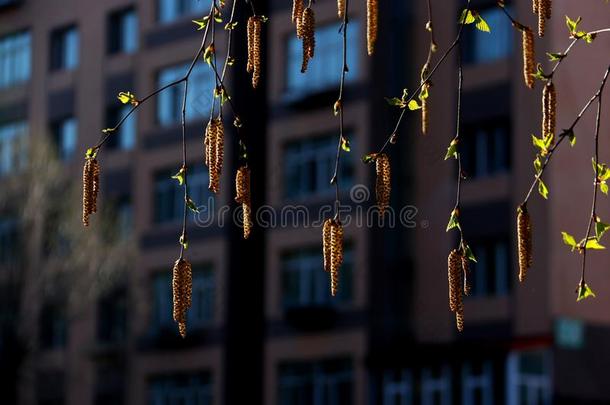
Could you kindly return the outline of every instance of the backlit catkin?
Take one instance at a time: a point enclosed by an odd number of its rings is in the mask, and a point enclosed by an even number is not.
[[[243,236],[245,240],[249,237],[251,230],[251,206],[250,183],[250,169],[245,166],[241,166],[238,170],[236,176],[236,194],[235,201],[242,204],[243,216]]]
[[[205,162],[209,170],[209,189],[215,193],[219,193],[220,189],[220,176],[222,169],[224,157],[224,130],[222,120],[218,118],[216,118],[209,121],[206,129],[206,133],[204,142],[205,150]]]
[[[367,8],[367,31],[366,35],[367,41],[367,52],[369,56],[374,53],[375,45],[377,39],[378,21],[378,0],[367,0],[366,6]]]
[[[99,191],[99,187],[100,167],[98,161],[94,158],[87,158],[83,170],[83,206],[82,219],[84,226],[89,226],[89,218],[90,214],[97,212],[97,198]]]
[[[391,186],[391,179],[390,164],[388,156],[385,154],[380,154],[375,158],[376,166],[376,198],[380,213],[383,214],[389,205]]]
[[[429,114],[427,102],[427,97],[421,99],[421,128],[422,134],[426,135],[428,132],[429,118]],[[427,82],[422,85],[422,92],[428,93],[430,87],[431,85]]]
[[[526,277],[528,268],[532,266],[532,230],[530,217],[525,204],[522,205],[517,208],[517,225],[518,247],[519,275],[519,281],[523,282]]]
[[[173,319],[178,325],[180,335],[184,338],[186,335],[186,325],[187,311],[190,307],[192,302],[192,268],[189,262],[183,259],[178,259],[174,265],[172,273],[173,310]]]
[[[303,0],[293,0],[292,16],[291,17],[293,24],[295,24],[297,38],[302,38],[302,34],[301,29],[302,19],[304,8],[304,4]]]
[[[538,14],[539,1],[537,0],[532,0],[532,11],[534,14]]]
[[[343,262],[343,229],[341,224],[338,220],[334,220],[331,227],[330,250],[330,257],[331,263],[330,267],[331,287],[331,295],[336,296],[339,285],[339,270]]]
[[[535,5],[536,9],[535,13],[538,15],[538,34],[540,37],[544,36],[545,30],[546,19],[551,19],[551,11],[552,5],[551,0],[536,0]]]
[[[262,53],[262,43],[261,36],[263,19],[259,16],[249,16],[247,27],[248,29],[248,54],[247,71],[252,73],[252,87],[257,88],[260,80]]]
[[[466,257],[462,255],[461,258],[461,264],[463,276],[463,291],[464,295],[468,296],[469,295],[471,290],[470,275],[469,259]]]
[[[324,271],[329,272],[331,265],[331,253],[330,249],[331,243],[331,236],[332,220],[328,219],[324,221],[322,233],[323,249],[323,263]]]
[[[455,313],[456,319],[456,324],[458,331],[462,332],[464,323],[463,316],[462,285],[462,257],[458,251],[454,249],[450,253],[448,257],[448,270],[449,292],[449,304],[451,311]]]
[[[347,0],[337,0],[338,17],[341,19],[343,19],[345,15],[346,1]]]
[[[544,137],[549,135],[553,138],[555,133],[556,117],[556,94],[554,85],[552,81],[550,81],[543,87],[542,104],[542,136]]]
[[[530,89],[534,87],[534,81],[535,65],[534,42],[534,35],[532,31],[529,27],[524,27],[522,30],[522,39],[523,61],[523,71],[524,79],[526,86]]]
[[[309,61],[314,57],[315,47],[315,16],[312,7],[308,7],[303,11],[300,29],[300,36],[302,39],[302,47],[303,51],[301,72],[304,73],[307,69]]]

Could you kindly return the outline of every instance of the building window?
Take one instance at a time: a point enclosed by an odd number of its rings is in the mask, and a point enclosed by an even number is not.
[[[149,380],[148,397],[148,404],[153,405],[168,405],[172,404],[197,405],[212,405],[213,401],[211,374],[206,372],[197,372],[195,373],[184,373],[168,375],[156,376]]]
[[[171,22],[185,16],[207,11],[210,7],[210,0],[158,0],[158,22],[165,23]]]
[[[297,250],[282,255],[282,294],[283,308],[288,309],[315,306],[322,306],[350,302],[353,295],[353,250],[347,245],[344,252],[344,262],[340,270],[339,290],[337,296],[331,297],[329,293],[330,289],[330,279],[328,273],[323,271],[323,260],[317,248]]]
[[[308,94],[319,92],[335,87],[340,80],[342,65],[342,44],[340,30],[341,24],[337,23],[316,28],[316,41],[315,58],[310,62],[306,73],[301,73],[302,53],[302,47],[301,40],[292,35],[288,36],[287,47],[288,60],[286,64],[285,95],[288,100],[300,98]],[[346,82],[357,81],[359,74],[360,23],[356,21],[350,21],[348,28],[351,40],[348,42],[347,61],[349,72],[346,76]]]
[[[119,237],[123,240],[127,239],[132,235],[133,231],[133,205],[130,196],[124,196],[118,200],[116,204],[117,216],[117,224]]]
[[[464,59],[464,63],[475,64],[487,63],[507,58],[512,54],[513,46],[513,30],[510,22],[500,9],[494,7],[481,11],[481,15],[492,29],[490,33],[480,31],[474,27],[469,27],[464,32],[464,39],[462,47]]]
[[[95,372],[94,405],[121,405],[125,403],[125,381],[127,381],[127,377],[124,365],[109,361],[97,364]]]
[[[112,149],[129,150],[133,149],[135,147],[137,132],[137,114],[131,114],[123,123],[119,129],[111,134],[105,146]],[[106,113],[107,127],[113,127],[122,119],[127,115],[131,108],[131,105],[115,105],[108,107]]]
[[[108,17],[107,30],[108,40],[108,54],[123,53],[132,53],[136,51],[138,46],[138,21],[137,14],[134,8],[128,8],[113,13]]]
[[[510,252],[508,238],[505,237],[501,238],[487,238],[478,242],[473,243],[473,249],[477,259],[476,263],[470,262],[471,272],[470,276],[471,284],[471,292],[470,296],[474,297],[493,296],[502,296],[508,294],[510,287]]]
[[[476,365],[469,363],[464,364],[462,370],[462,405],[493,405],[493,385],[492,364],[488,361]]]
[[[103,343],[119,343],[125,341],[127,334],[127,293],[125,289],[121,288],[107,294],[99,300],[97,307],[97,336],[99,341]]]
[[[18,256],[18,223],[16,219],[8,218],[0,218],[0,265],[9,264],[14,263]]]
[[[184,211],[184,189],[171,176],[175,174],[176,170],[165,170],[155,174],[154,195],[154,222],[158,224],[165,223],[178,222],[182,220]],[[208,189],[208,171],[201,165],[196,165],[189,169],[188,178],[188,194],[198,207],[207,207],[209,202],[212,197],[211,193]],[[188,217],[194,220],[197,214],[193,213]]]
[[[10,123],[0,124],[0,177],[24,168],[27,162],[27,142],[28,124],[25,122],[14,122]]]
[[[468,177],[473,178],[478,178],[505,173],[510,169],[510,130],[508,120],[502,119],[465,128],[465,134],[463,146],[461,149],[462,153],[463,170]]]
[[[285,144],[283,156],[284,175],[284,193],[286,198],[295,199],[313,196],[326,196],[334,194],[334,187],[330,184],[329,180],[333,173],[337,146],[337,140],[335,136],[323,136],[325,137],[307,138]],[[339,181],[344,189],[349,189],[353,183],[354,171],[353,159],[354,153],[349,153],[340,160]],[[354,142],[352,142],[352,150],[354,150]]]
[[[74,154],[77,146],[78,138],[78,127],[76,118],[72,117],[62,119],[52,124],[52,132],[57,149],[59,158],[64,161],[70,160]]]
[[[189,78],[189,86],[186,107],[186,119],[190,121],[194,119],[203,117],[210,113],[212,93],[215,85],[213,74],[209,68],[204,63],[197,63],[194,68]],[[160,125],[167,126],[178,125],[181,121],[181,113],[183,102],[183,85],[170,87],[157,96],[157,120]],[[159,73],[157,79],[157,87],[159,88],[183,77],[189,68],[189,64],[163,68]]]
[[[55,349],[65,347],[67,340],[67,317],[65,311],[65,306],[60,303],[47,303],[42,306],[40,317],[40,346],[44,349]]]
[[[192,304],[187,313],[187,323],[191,329],[202,329],[210,325],[214,321],[215,299],[215,276],[211,266],[194,266],[193,271]],[[155,275],[153,282],[154,304],[153,323],[155,330],[165,330],[174,328],[175,324],[172,315],[172,289],[171,274],[165,272]]]
[[[51,70],[71,70],[77,68],[79,61],[79,34],[76,25],[55,30],[51,33]]]
[[[547,405],[552,403],[552,389],[550,373],[551,371],[551,354],[546,351],[525,351],[523,352],[513,352],[509,354],[507,361],[507,405],[518,405],[522,404],[535,405]]]
[[[353,398],[352,364],[350,360],[339,359],[341,360],[328,360],[316,362],[303,362],[287,363],[279,365],[279,379],[278,383],[279,397],[278,405],[349,405],[353,403]]]
[[[0,89],[9,87],[29,80],[31,73],[31,34],[26,31],[11,34],[0,37]]]
[[[449,366],[444,366],[435,372],[429,368],[423,369],[421,387],[422,405],[451,405],[451,372]]]
[[[384,374],[383,385],[383,405],[411,405],[413,402],[413,390],[411,373],[407,370],[402,370],[398,371],[389,371]]]

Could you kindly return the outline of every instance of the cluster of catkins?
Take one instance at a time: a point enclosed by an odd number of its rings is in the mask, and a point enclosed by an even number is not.
[[[375,159],[376,169],[376,197],[378,206],[381,214],[383,214],[389,205],[391,188],[391,175],[389,158],[386,154],[382,153],[377,155]]]
[[[554,85],[552,81],[550,81],[543,87],[542,100],[542,122],[541,135],[544,137],[549,135],[554,137],[556,124],[556,94]]]
[[[517,210],[517,225],[518,247],[519,277],[519,281],[523,282],[526,277],[528,268],[532,266],[532,229],[530,217],[525,204],[521,204]]]
[[[252,74],[252,87],[257,88],[260,80],[261,70],[261,57],[262,59],[261,51],[262,43],[261,36],[263,19],[259,16],[250,16],[247,22],[247,61],[246,68],[247,72]]]
[[[89,226],[89,215],[97,212],[97,198],[100,186],[100,165],[96,158],[87,156],[83,170],[83,208],[82,219],[84,226]]]
[[[243,236],[245,240],[250,236],[252,220],[251,222],[251,205],[250,182],[250,169],[246,166],[242,166],[237,170],[235,183],[236,185],[236,193],[235,202],[242,204],[243,216]]]
[[[538,34],[540,37],[544,36],[546,20],[551,18],[552,0],[533,0],[532,3],[533,13],[538,15]]]
[[[464,325],[464,317],[463,294],[467,296],[470,292],[469,277],[469,267],[468,258],[455,249],[450,252],[448,259],[448,274],[449,296],[449,306],[451,311],[455,313],[456,317],[456,325],[459,332],[463,331]]]
[[[303,54],[301,72],[304,73],[307,69],[309,61],[314,57],[315,47],[315,17],[314,12],[310,5],[308,7],[304,7],[303,0],[293,0],[292,19],[293,24],[295,24],[297,38],[302,39],[302,44]]]
[[[529,27],[521,27],[522,35],[523,64],[523,74],[525,83],[528,88],[533,89],[535,80],[534,78],[535,70],[535,64],[534,35],[532,31]]]
[[[343,228],[340,220],[328,219],[323,223],[323,248],[324,270],[330,273],[331,285],[331,295],[334,296],[337,294],[339,285],[339,269],[343,262]]]
[[[190,308],[192,300],[192,268],[190,263],[180,257],[175,263],[173,267],[172,281],[173,301],[173,319],[178,325],[180,335],[184,338],[186,335],[186,328],[187,310]]]
[[[224,154],[224,130],[222,120],[219,118],[214,118],[209,121],[206,128],[204,142],[204,157],[206,166],[209,168],[209,189],[214,193],[218,194],[220,190],[220,177],[223,164]]]

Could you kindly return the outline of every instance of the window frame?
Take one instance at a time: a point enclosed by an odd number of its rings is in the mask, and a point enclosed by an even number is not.
[[[53,29],[50,35],[50,72],[77,70],[80,64],[80,32],[77,23],[72,23]]]
[[[108,14],[106,24],[107,35],[106,36],[106,52],[108,55],[129,54],[135,53],[138,49],[140,44],[139,31],[139,20],[136,5],[130,5],[113,11]],[[133,25],[132,29],[136,31],[130,34],[134,35],[131,41],[125,41],[126,33],[126,25],[129,26],[125,20],[133,17]],[[125,43],[134,42],[131,46]]]
[[[20,29],[0,36],[0,69],[3,73],[0,76],[0,89],[8,89],[29,82],[31,78],[32,68],[32,35],[30,29]]]

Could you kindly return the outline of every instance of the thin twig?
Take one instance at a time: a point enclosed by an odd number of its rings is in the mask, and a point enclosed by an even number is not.
[[[182,144],[182,167],[184,171],[184,206],[182,228],[180,243],[180,259],[182,259],[184,254],[185,246],[187,242],[186,227],[187,215],[188,207],[187,203],[188,199],[188,173],[186,147],[186,107],[188,91],[188,80],[184,80],[184,88],[183,101],[181,115]]]

